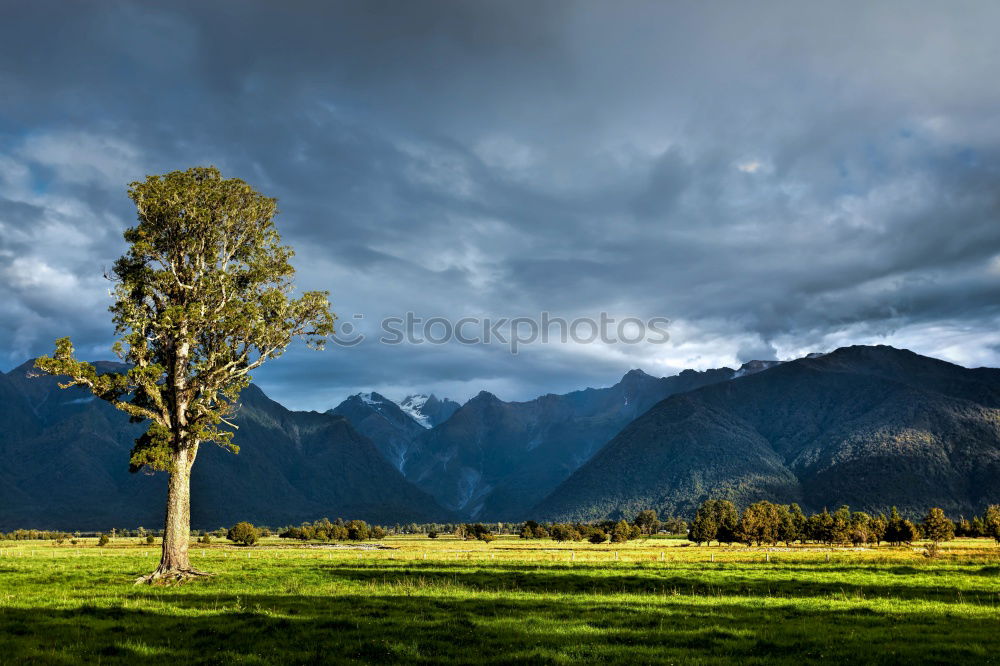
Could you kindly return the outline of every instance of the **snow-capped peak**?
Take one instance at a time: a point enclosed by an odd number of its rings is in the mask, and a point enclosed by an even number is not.
[[[408,395],[404,400],[399,403],[400,409],[423,427],[428,429],[432,427],[429,417],[422,411],[430,396],[423,394]]]

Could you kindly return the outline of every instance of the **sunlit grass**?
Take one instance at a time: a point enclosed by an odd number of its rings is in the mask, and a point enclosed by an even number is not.
[[[951,541],[940,558],[929,559],[912,547],[859,551],[810,547],[781,550],[689,546],[683,540],[651,539],[617,546],[502,538],[490,544],[450,538],[395,537],[380,542],[393,550],[334,549],[269,539],[252,550],[221,544],[191,546],[196,566],[219,575],[177,587],[132,586],[132,579],[154,568],[158,551],[134,539],[118,539],[102,550],[93,543],[0,542],[0,663],[145,662],[188,660],[229,663],[293,663],[353,660],[364,662],[508,662],[514,660],[554,663],[584,660],[627,663],[683,661],[789,662],[822,659],[898,662],[903,660],[986,661],[1000,652],[1000,548],[986,540]]]

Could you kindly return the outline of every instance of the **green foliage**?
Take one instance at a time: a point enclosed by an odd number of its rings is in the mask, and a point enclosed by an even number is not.
[[[1000,544],[1000,505],[989,505],[985,512],[982,521],[984,535],[992,537]]]
[[[346,525],[346,536],[348,540],[355,541],[363,541],[371,538],[371,532],[367,522],[360,520],[351,520]]]
[[[98,540],[97,544],[99,547],[103,547],[108,546],[111,540],[107,534],[101,534]]]
[[[955,538],[955,526],[953,522],[946,517],[943,510],[935,507],[930,509],[923,520],[923,527],[924,537],[936,544],[944,541],[948,541]]]
[[[724,543],[731,543],[737,540],[736,536],[739,520],[739,516],[733,503],[727,500],[720,500],[708,499],[699,507],[691,524],[689,539],[697,544],[708,543],[714,540]]]
[[[277,204],[239,179],[224,179],[216,168],[198,168],[155,176],[130,184],[129,195],[138,210],[138,224],[124,232],[129,248],[112,269],[115,303],[110,307],[118,336],[115,351],[130,368],[125,372],[98,374],[93,365],[75,359],[69,338],[58,339],[54,356],[38,358],[37,367],[48,373],[70,378],[62,387],[82,386],[149,427],[132,448],[131,469],[171,470],[175,454],[184,448],[196,449],[199,442],[215,442],[234,451],[231,431],[219,427],[231,412],[241,390],[249,384],[251,371],[282,353],[293,337],[304,337],[309,345],[319,348],[334,328],[326,292],[307,292],[295,300],[290,297],[293,287],[292,249],[282,245],[273,223]]]
[[[433,539],[437,539],[439,535],[437,531],[433,530],[432,530],[427,533],[428,538]]]
[[[790,523],[791,519],[786,508],[767,501],[760,501],[749,506],[744,510],[736,531],[739,540],[748,544],[773,544],[782,539],[786,525]]]
[[[583,535],[579,528],[571,524],[553,524],[550,529],[550,535],[553,540],[562,542],[569,541],[582,541]]]
[[[199,538],[198,542],[207,545],[212,543],[212,539],[210,535],[206,534]]]
[[[649,535],[654,534],[659,530],[660,524],[656,511],[650,509],[646,509],[639,512],[633,522],[641,530],[642,534]]]
[[[673,517],[662,520],[661,528],[669,534],[677,535],[688,533],[688,524],[684,519],[677,517]]]
[[[610,539],[612,543],[623,543],[630,540],[632,532],[631,531],[631,526],[623,519],[616,523],[613,528],[610,535]]]
[[[885,540],[894,545],[909,544],[918,538],[918,532],[915,525],[910,521],[902,518],[899,513],[896,507],[892,507],[890,513],[887,523],[885,535]]]
[[[457,528],[456,533],[468,540],[479,540],[489,542],[494,540],[495,536],[488,527],[480,523],[474,524],[465,524],[461,525]]]
[[[594,529],[588,537],[588,541],[593,544],[599,544],[603,543],[608,540],[608,535],[604,531],[599,529]]]
[[[228,531],[227,539],[241,545],[252,546],[259,540],[259,532],[251,523],[243,521],[236,524]]]

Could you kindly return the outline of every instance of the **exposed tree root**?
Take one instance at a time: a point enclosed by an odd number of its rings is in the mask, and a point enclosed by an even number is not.
[[[201,571],[193,568],[179,569],[166,569],[161,567],[152,573],[138,578],[135,582],[136,585],[145,584],[153,585],[158,584],[168,585],[173,584],[179,584],[195,578],[215,576],[215,574]]]

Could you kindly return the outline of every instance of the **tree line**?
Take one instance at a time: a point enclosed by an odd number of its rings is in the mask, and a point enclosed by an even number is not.
[[[387,536],[387,529],[377,525],[369,526],[364,520],[353,520],[345,521],[339,518],[331,522],[327,517],[310,523],[303,523],[299,526],[292,526],[283,528],[278,532],[279,537],[289,539],[329,541],[363,541],[371,539],[381,539]]]
[[[661,521],[653,509],[639,511],[631,522],[624,519],[592,522],[554,523],[544,524],[529,520],[524,523],[518,535],[524,539],[532,539],[551,538],[557,541],[588,541],[595,544],[608,542],[619,543],[663,532],[669,534],[686,534],[688,529],[687,523],[683,519],[672,517]]]
[[[779,543],[810,542],[829,544],[877,545],[884,542],[894,545],[908,544],[922,538],[937,544],[961,536],[994,538],[1000,544],[1000,505],[989,505],[983,515],[969,520],[961,518],[957,524],[948,518],[942,509],[936,507],[929,509],[920,522],[914,522],[901,516],[894,506],[887,515],[881,513],[873,515],[844,506],[831,513],[827,510],[807,516],[797,504],[783,505],[762,501],[749,505],[740,513],[731,501],[709,499],[698,508],[687,538],[697,544],[716,542],[729,544],[766,545]]]

